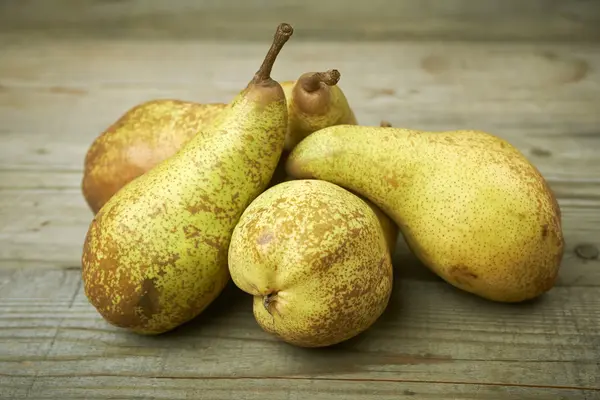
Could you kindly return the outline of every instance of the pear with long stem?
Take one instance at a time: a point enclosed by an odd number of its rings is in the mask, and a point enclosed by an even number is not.
[[[101,315],[112,324],[143,334],[156,334],[168,331],[197,316],[217,297],[229,280],[227,257],[232,232],[242,212],[267,186],[280,159],[287,129],[287,106],[283,88],[269,76],[278,54],[294,31],[289,24],[280,24],[272,45],[262,65],[248,85],[235,97],[209,127],[211,133],[194,137],[177,153],[123,187],[102,207],[91,223],[83,245],[82,272],[85,294]]]

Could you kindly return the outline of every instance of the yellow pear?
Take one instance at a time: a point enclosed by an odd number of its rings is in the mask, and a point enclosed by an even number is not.
[[[109,323],[142,334],[159,334],[170,330],[197,316],[219,295],[229,279],[227,256],[232,232],[243,211],[267,186],[278,163],[283,148],[287,126],[287,106],[282,87],[269,76],[278,54],[293,32],[291,25],[280,24],[270,49],[254,77],[207,129],[215,130],[205,137],[196,134],[180,151],[129,183],[111,197],[95,216],[85,238],[82,257],[82,275],[84,291],[90,302]]]
[[[366,330],[380,317],[387,305],[392,291],[393,279],[391,257],[385,236],[377,216],[368,204],[352,193],[334,184],[317,180],[291,180],[272,187],[256,198],[244,212],[233,233],[229,251],[229,269],[233,281],[242,290],[254,296],[253,310],[257,322],[266,331],[291,344],[303,347],[324,347],[344,341]]]
[[[340,125],[317,131],[302,141],[292,152],[287,160],[287,174],[296,179],[316,178],[332,182],[366,197],[396,222],[410,247],[419,259],[434,272],[454,286],[488,299],[505,302],[518,302],[534,298],[551,289],[556,281],[564,249],[560,209],[552,192],[540,172],[510,143],[494,135],[474,130],[431,132],[388,127]]]

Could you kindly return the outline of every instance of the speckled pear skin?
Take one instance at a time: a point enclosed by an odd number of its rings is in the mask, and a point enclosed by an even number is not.
[[[254,296],[253,310],[255,318],[261,328],[286,342],[301,347],[324,347],[344,341],[368,329],[381,316],[389,301],[393,283],[391,258],[385,237],[377,217],[371,208],[358,197],[336,185],[320,180],[295,180],[285,182],[270,188],[254,200],[245,211],[234,231],[229,251],[229,267],[232,279],[240,289]]]
[[[276,56],[293,31],[291,26],[282,23],[278,29],[274,43],[259,71],[248,85],[215,120],[207,137],[195,136],[176,154],[126,185],[111,198],[93,219],[84,242],[82,260],[82,274],[85,293],[91,303],[108,322],[141,334],[159,334],[169,331],[197,316],[218,296],[228,281],[227,254],[232,232],[243,210],[266,188],[282,152],[287,124],[287,107],[282,87],[268,76]]]
[[[223,103],[208,103],[204,104],[170,99],[156,99],[139,104],[129,110],[96,138],[86,153],[82,183],[82,193],[92,212],[96,214],[109,198],[125,185],[175,153],[196,134],[203,134],[205,128],[227,105]]]
[[[399,232],[399,228],[397,224],[385,213],[378,207],[370,201],[362,196],[355,194],[360,198],[373,210],[381,225],[388,248],[392,258],[396,248]]]
[[[323,72],[310,72],[304,73],[295,81],[285,81],[281,83],[288,100],[288,110],[289,120],[284,151],[290,151],[303,139],[312,133],[325,127],[342,124],[357,125],[357,119],[344,93],[337,83],[341,76],[338,70],[333,69]]]
[[[387,127],[335,126],[314,133],[299,144],[289,156],[286,166],[288,174],[296,179],[315,178],[326,180],[347,188],[368,198],[397,223],[409,246],[420,260],[439,276],[454,286],[487,299],[503,302],[518,302],[534,298],[550,290],[556,281],[564,249],[560,209],[552,192],[539,171],[514,147],[505,140],[484,132],[472,130],[429,132]]]

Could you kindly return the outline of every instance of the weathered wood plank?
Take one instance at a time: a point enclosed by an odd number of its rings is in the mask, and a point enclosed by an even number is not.
[[[42,0],[2,2],[0,6],[0,32],[30,32],[42,36],[52,35],[77,39],[81,37],[124,37],[162,39],[166,37],[183,39],[206,38],[225,40],[261,40],[271,35],[278,22],[291,22],[299,31],[299,40],[337,40],[341,41],[425,39],[466,40],[597,40],[600,35],[599,15],[600,7],[596,1],[573,0],[556,2],[551,0],[508,0],[483,2],[475,0],[430,1],[425,4],[408,0],[374,0],[367,2],[352,2],[351,8],[342,0],[319,1],[315,0],[291,0],[268,2],[259,0],[235,1],[212,0],[199,2],[190,0],[166,3],[159,0],[108,1],[104,0],[56,0],[50,3]]]
[[[457,400],[505,400],[511,398],[522,400],[594,400],[598,395],[598,391],[561,388],[548,388],[494,385],[482,385],[447,382],[409,382],[398,379],[383,381],[374,381],[358,379],[262,378],[171,378],[128,376],[97,376],[90,377],[86,376],[74,378],[50,377],[32,378],[6,378],[7,386],[0,388],[0,396],[15,398],[23,397],[27,394],[41,398],[80,399],[126,399],[131,400],[164,399],[168,400],[191,399],[229,400],[239,398],[246,400],[261,400],[268,399],[297,400],[305,398],[313,400],[329,400],[333,399],[356,400],[368,398],[374,398],[378,400],[450,399]]]
[[[168,400],[191,399],[229,400],[239,398],[246,400],[262,400],[266,398],[288,400],[310,399],[315,400],[329,400],[333,399],[356,400],[374,397],[378,400],[418,399],[489,400],[505,400],[512,397],[521,400],[593,400],[598,393],[592,390],[579,390],[563,388],[547,388],[497,385],[482,385],[447,382],[413,382],[396,379],[385,381],[374,381],[358,379],[282,378],[175,378],[124,376],[96,376],[80,376],[73,378],[54,377],[26,378],[5,378],[7,385],[0,389],[0,396],[11,398],[29,397],[71,399],[124,399],[133,400],[164,399]]]
[[[600,329],[600,288],[557,288],[537,301],[519,305],[493,303],[458,291],[441,282],[421,282],[396,279],[393,296],[387,311],[373,327],[358,337],[332,348],[317,350],[302,349],[284,344],[261,330],[253,319],[250,298],[232,285],[200,317],[172,332],[158,337],[142,337],[114,328],[102,320],[84,296],[77,271],[33,270],[1,271],[0,312],[0,378],[23,379],[14,387],[31,386],[31,394],[41,393],[54,378],[59,380],[65,395],[89,387],[93,392],[102,390],[91,379],[97,377],[102,381],[115,383],[120,378],[133,378],[149,389],[155,380],[174,388],[219,388],[216,379],[313,378],[337,381],[385,381],[403,384],[425,382],[453,385],[474,384],[478,385],[522,387],[523,394],[534,395],[536,390],[525,387],[575,388],[600,390]],[[240,381],[231,390],[241,390],[244,384]],[[557,389],[547,393],[568,395]],[[38,287],[39,293],[31,294],[31,287]]]

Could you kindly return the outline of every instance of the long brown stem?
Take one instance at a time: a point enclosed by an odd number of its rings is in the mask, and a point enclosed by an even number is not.
[[[254,83],[259,83],[271,80],[270,75],[275,61],[279,53],[285,44],[293,34],[293,29],[291,25],[286,23],[281,23],[278,27],[276,33],[275,33],[273,42],[262,64],[256,73],[253,80]]]
[[[324,83],[329,86],[332,86],[337,84],[341,76],[338,70],[333,69],[325,72],[316,72],[309,76],[305,77],[302,81],[302,88],[307,92],[312,92],[317,91],[320,87],[320,83]]]

